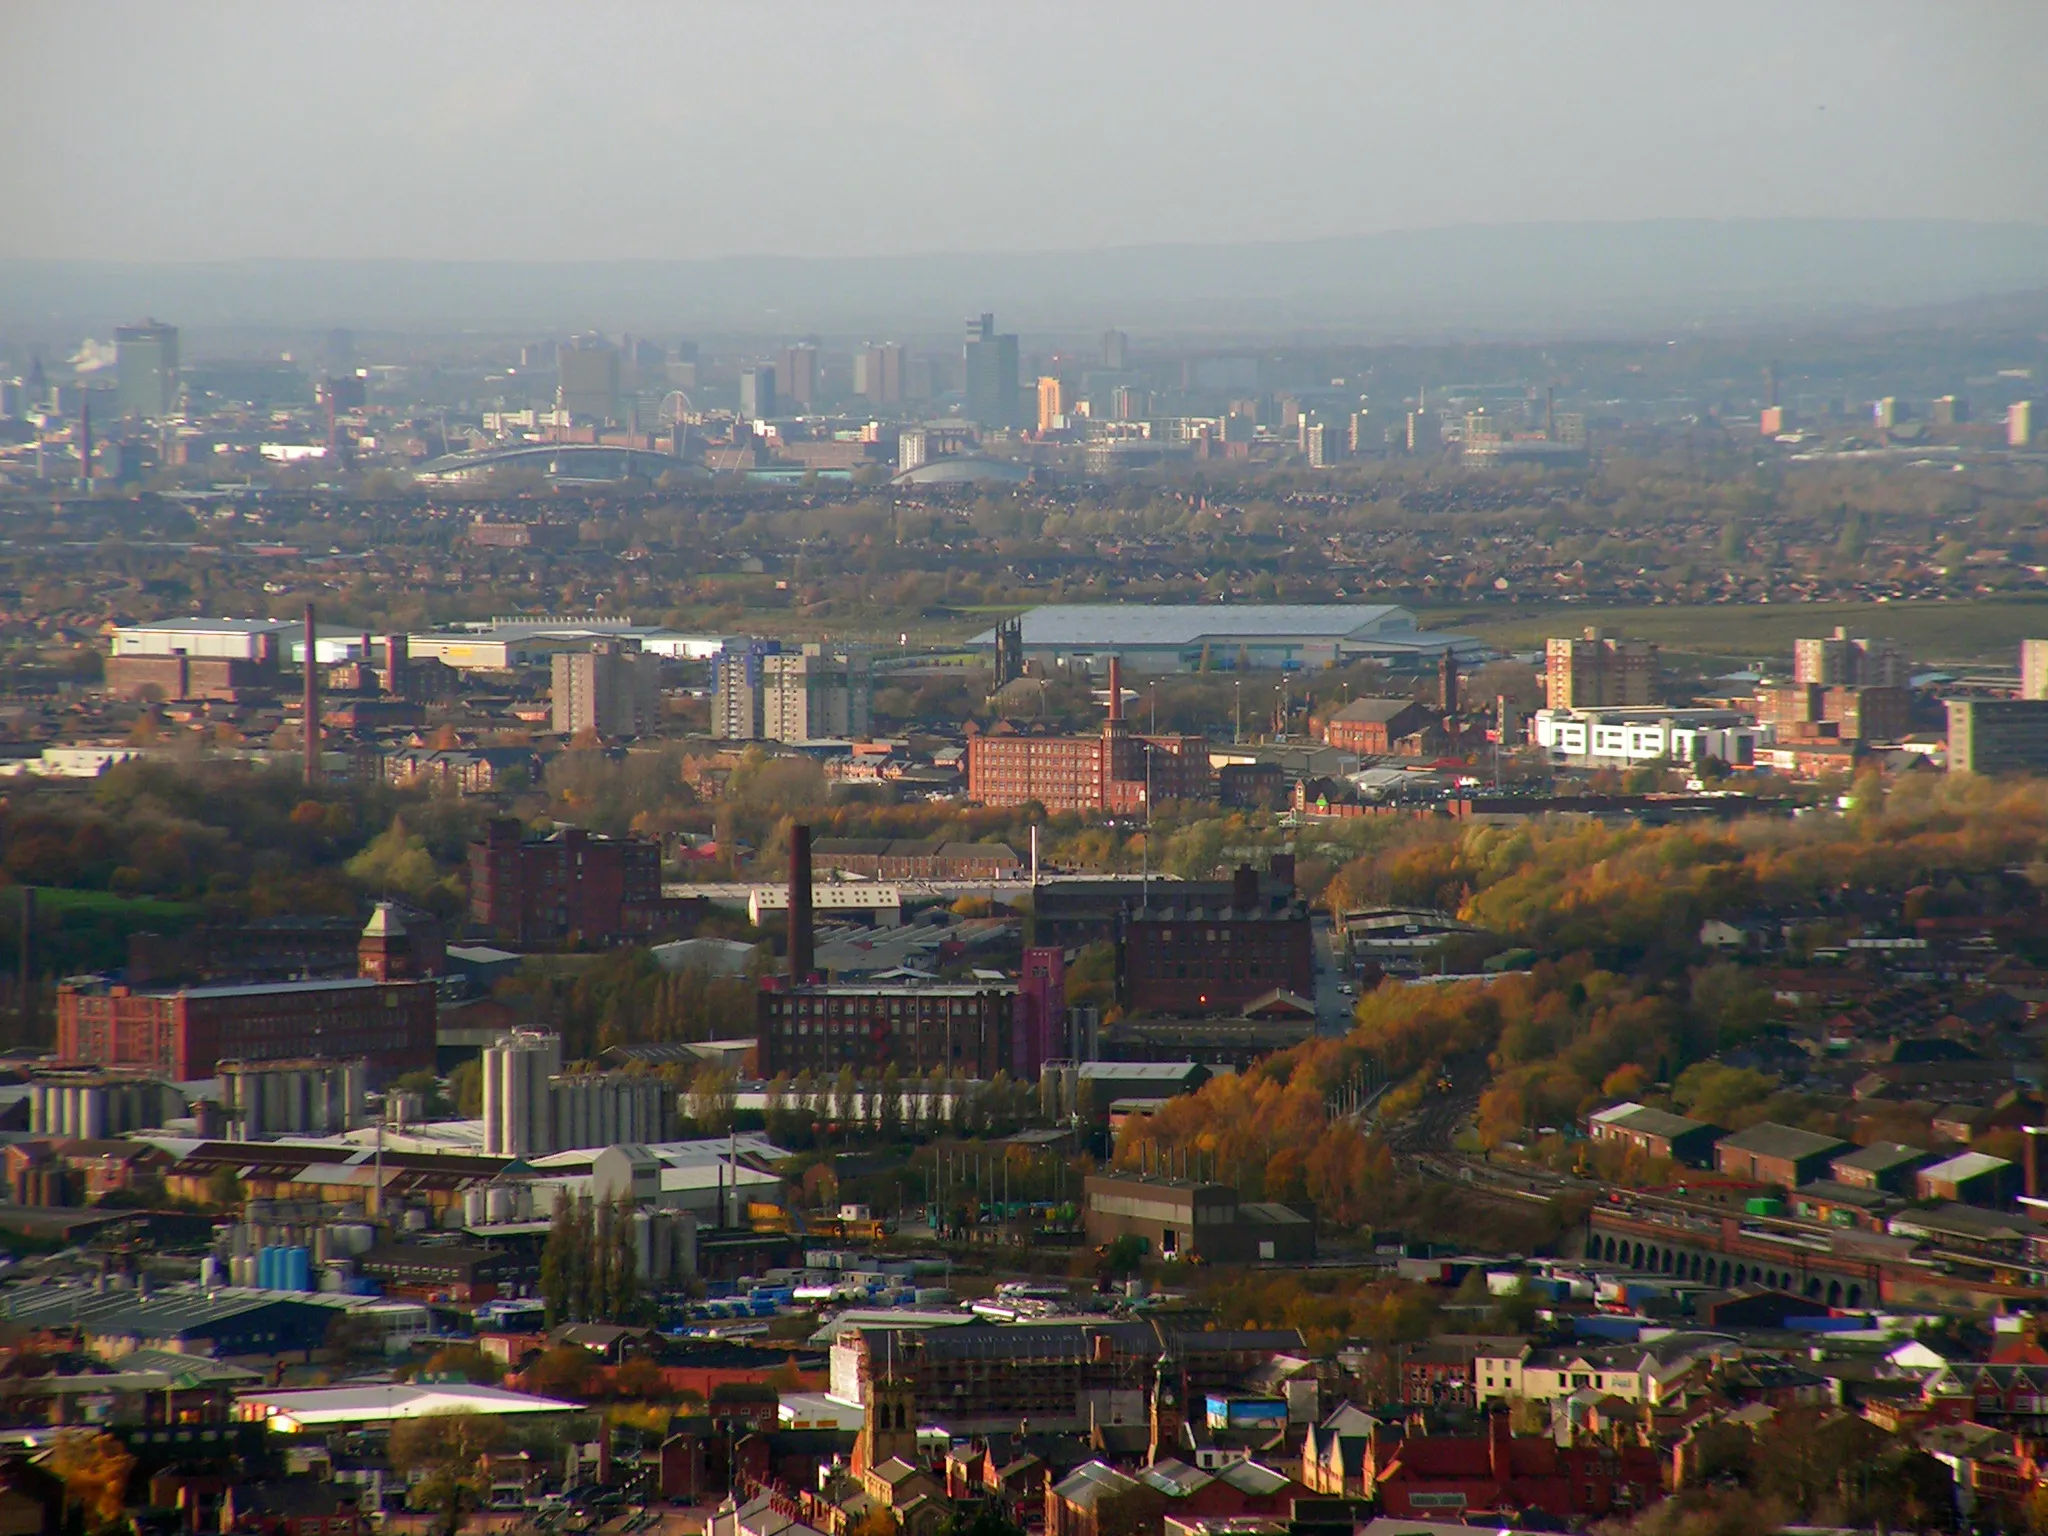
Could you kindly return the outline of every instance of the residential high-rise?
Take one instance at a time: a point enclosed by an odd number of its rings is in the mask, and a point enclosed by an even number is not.
[[[1947,766],[1950,773],[1991,774],[2014,772],[2039,773],[2048,769],[2048,699],[1948,699]]]
[[[870,651],[863,646],[832,646],[811,642],[796,650],[765,655],[761,659],[762,687],[761,733],[768,739],[799,745],[816,740],[863,739],[871,732],[872,676]]]
[[[1970,415],[1967,399],[1953,395],[1945,395],[1932,400],[1930,409],[1931,421],[1936,427],[1950,427],[1968,423]]]
[[[1906,687],[1909,683],[1909,662],[1896,641],[1850,637],[1844,627],[1837,626],[1830,637],[1796,639],[1794,654],[1794,683],[1829,686]]]
[[[728,645],[715,660],[711,735],[720,740],[757,740],[763,737],[763,658],[781,651],[779,640],[753,640],[740,645]]]
[[[2033,434],[2033,401],[2021,400],[2009,404],[2006,419],[2008,447],[2023,448],[2030,446]]]
[[[606,422],[617,417],[621,384],[620,352],[609,342],[599,337],[581,337],[561,347],[557,353],[558,385],[558,406],[572,417]]]
[[[1613,708],[1651,705],[1659,656],[1655,643],[1611,638],[1600,628],[1587,627],[1580,639],[1552,637],[1546,641],[1546,700],[1551,709]]]
[[[556,734],[571,735],[588,730],[606,737],[636,736],[651,730],[659,715],[658,659],[611,641],[597,641],[587,651],[558,653],[552,658],[553,724]]]
[[[1409,453],[1434,453],[1439,449],[1441,440],[1440,419],[1435,413],[1422,410],[1407,413],[1406,424],[1406,448]]]
[[[1128,336],[1120,330],[1110,329],[1104,332],[1101,341],[1101,363],[1104,368],[1115,371],[1121,371],[1127,367],[1128,351]]]
[[[902,403],[905,398],[905,354],[902,345],[893,342],[869,345],[854,356],[854,390],[874,405],[893,405]]]
[[[1907,414],[1896,397],[1882,397],[1873,403],[1873,423],[1876,429],[1882,431],[1890,431],[1907,418]]]
[[[819,371],[818,348],[810,343],[801,343],[783,350],[776,368],[776,385],[778,398],[789,408],[807,412],[815,405],[818,397]]]
[[[1343,455],[1343,440],[1337,428],[1327,423],[1318,421],[1308,424],[1303,433],[1305,450],[1310,468],[1323,469],[1332,467]]]
[[[2021,697],[2027,700],[2048,700],[2048,639],[2022,639],[2020,651]]]
[[[1037,398],[1038,432],[1043,433],[1054,430],[1063,423],[1064,416],[1061,380],[1055,376],[1041,376],[1037,382]]]
[[[778,412],[776,372],[773,368],[763,365],[743,370],[739,382],[739,414],[746,421],[766,420],[774,417]]]
[[[983,428],[1006,429],[1019,424],[1019,366],[1018,339],[1015,334],[996,334],[993,314],[986,312],[968,321],[963,349],[966,415]]]
[[[899,434],[897,464],[899,471],[906,471],[920,467],[928,461],[929,441],[927,433],[922,429],[908,429]]]
[[[179,332],[173,327],[151,320],[136,325],[119,327],[115,333],[117,381],[116,405],[120,416],[153,419],[169,416],[176,411],[179,393]]]

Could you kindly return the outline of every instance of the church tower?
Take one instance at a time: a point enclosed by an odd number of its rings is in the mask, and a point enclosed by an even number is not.
[[[1184,1410],[1181,1400],[1178,1361],[1169,1356],[1162,1356],[1155,1369],[1155,1377],[1151,1394],[1150,1429],[1147,1464],[1178,1456],[1182,1448],[1180,1443],[1184,1421]]]
[[[917,1417],[913,1384],[905,1377],[899,1377],[894,1366],[894,1337],[888,1340],[889,1362],[882,1374],[870,1377],[866,1399],[866,1414],[854,1448],[852,1470],[856,1477],[887,1461],[897,1457],[914,1466],[920,1465],[917,1441]]]

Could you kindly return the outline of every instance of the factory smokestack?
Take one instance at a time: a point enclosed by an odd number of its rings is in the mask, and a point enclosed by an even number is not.
[[[788,930],[788,954],[792,983],[800,985],[807,981],[814,971],[813,889],[810,826],[800,824],[792,827],[790,853],[790,876]]]
[[[309,601],[304,608],[304,642],[302,728],[305,784],[310,787],[318,782],[320,765],[320,732],[318,709],[315,605]]]
[[[1123,720],[1120,658],[1112,655],[1108,664],[1108,720],[1114,722]]]
[[[19,976],[19,1033],[15,1044],[28,1044],[34,1038],[36,1019],[36,996],[33,984],[34,935],[36,912],[34,886],[23,884],[20,889]]]

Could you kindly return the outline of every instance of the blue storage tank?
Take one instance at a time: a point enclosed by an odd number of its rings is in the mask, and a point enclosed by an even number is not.
[[[310,1250],[302,1246],[291,1246],[280,1250],[280,1289],[298,1292],[307,1292],[313,1289],[311,1277]]]
[[[278,1248],[274,1245],[265,1245],[259,1249],[257,1269],[257,1285],[260,1289],[273,1290],[278,1288],[277,1271],[277,1258]]]

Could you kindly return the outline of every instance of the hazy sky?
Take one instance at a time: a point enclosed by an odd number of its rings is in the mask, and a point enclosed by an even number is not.
[[[1325,3],[955,0],[945,4],[614,3],[610,1],[0,0],[0,256],[179,259],[279,256],[566,259],[894,253],[1297,238],[1454,224],[1673,217],[1920,216],[2048,223],[2048,5],[2036,0],[1764,0],[1329,0]]]

